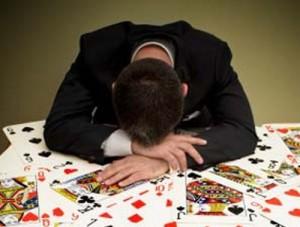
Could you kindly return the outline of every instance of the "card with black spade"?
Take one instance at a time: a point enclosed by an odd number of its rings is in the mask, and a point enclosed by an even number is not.
[[[71,155],[68,155],[53,151],[49,150],[45,143],[43,135],[45,121],[35,121],[37,122],[32,122],[14,125],[9,126],[2,128],[5,134],[22,160],[24,164],[37,165],[48,168],[57,164],[57,163],[61,163],[67,160],[74,162],[83,160]]]
[[[192,170],[188,170],[185,175],[184,179],[182,178],[176,181],[174,188],[178,195],[181,194],[181,196],[175,196],[175,203],[173,212],[176,212],[175,216],[178,222],[183,223],[196,223],[201,224],[215,223],[217,216],[219,223],[249,223],[244,193],[240,191],[222,183],[216,181],[209,178],[209,175],[205,172],[200,172]]]

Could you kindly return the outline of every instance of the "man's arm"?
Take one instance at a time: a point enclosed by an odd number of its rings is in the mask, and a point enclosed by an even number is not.
[[[57,94],[53,105],[46,122],[44,133],[45,140],[47,145],[50,149],[66,153],[70,153],[96,162],[103,163],[104,159],[103,151],[101,151],[101,146],[104,140],[109,137],[116,128],[97,124],[92,124],[92,112],[96,105],[90,89],[90,83],[89,70],[86,65],[84,48],[85,44],[84,36],[82,36],[80,42],[80,51],[75,61],[72,65],[60,87]],[[101,93],[99,90],[99,96]]]
[[[194,145],[204,159],[204,165],[199,166],[194,160],[188,157],[188,166],[201,169],[220,162],[236,159],[253,153],[257,140],[253,118],[248,100],[244,91],[238,79],[236,74],[230,64],[232,56],[229,48],[225,42],[217,56],[215,70],[216,82],[210,98],[208,101],[207,106],[213,118],[213,125],[206,130],[202,130],[198,133],[200,138],[207,140],[207,145],[201,146]]]

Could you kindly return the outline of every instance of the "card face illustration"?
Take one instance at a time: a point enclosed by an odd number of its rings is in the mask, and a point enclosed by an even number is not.
[[[105,183],[97,181],[97,174],[103,170],[98,170],[93,172],[79,176],[62,183],[53,186],[53,190],[57,192],[66,198],[79,205],[81,205],[89,203],[89,200],[93,200],[94,203],[96,199],[98,201],[106,198],[120,193],[128,190],[144,182],[138,182],[134,184],[125,187],[121,187],[117,184],[109,185],[103,184]]]
[[[296,157],[298,161],[299,164],[300,162],[300,126],[298,127],[285,127],[281,128],[281,127],[276,129],[277,133],[282,139],[283,141],[290,150]]]
[[[37,184],[36,180],[34,176],[23,176],[19,177],[0,179],[0,226],[16,225],[38,223],[39,221],[39,205],[37,189]]]
[[[213,215],[220,216],[228,216],[245,215],[245,207],[243,197],[243,193],[230,187],[225,186],[207,178],[202,178],[204,179],[190,181],[186,186],[187,200],[187,215],[200,215],[209,216]]]
[[[178,195],[183,193],[186,197],[174,197],[174,208],[172,214],[175,219],[180,223],[198,223],[198,225],[218,222],[221,223],[248,223],[248,216],[245,196],[243,192],[228,185],[211,178],[207,172],[200,172],[192,170],[188,170],[185,174],[185,179],[179,178],[176,181],[174,187]]]
[[[278,186],[277,184],[269,179],[265,178],[263,178],[240,167],[235,165],[231,165],[223,164],[222,163],[215,166],[211,172],[212,173],[231,181],[244,186],[248,189],[245,191],[251,194],[262,195],[262,196],[268,191]]]
[[[290,150],[292,154],[294,154],[296,159],[299,164],[300,162],[300,124],[298,123],[291,123],[289,124],[264,124],[265,128],[267,128],[269,132],[274,133],[276,133],[282,140],[289,149]]]

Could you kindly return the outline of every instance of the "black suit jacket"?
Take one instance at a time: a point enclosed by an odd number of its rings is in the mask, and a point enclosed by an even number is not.
[[[129,64],[132,50],[136,43],[145,38],[163,38],[171,40],[174,44],[176,49],[175,64],[175,69],[180,77],[189,84],[189,91],[185,101],[184,116],[178,128],[190,131],[197,131],[199,136],[209,141],[206,146],[195,146],[205,160],[205,164],[201,168],[220,162],[238,158],[252,153],[257,141],[251,110],[246,96],[236,74],[230,64],[231,60],[231,52],[226,43],[212,35],[194,28],[186,22],[180,21],[162,26],[144,25],[136,25],[130,22],[124,22],[109,26],[81,36],[79,54],[66,75],[59,89],[52,108],[46,122],[44,136],[47,144],[50,149],[67,153],[71,153],[99,163],[105,163],[106,160],[100,147],[102,143],[118,126],[112,103],[112,84],[122,69]],[[196,163],[189,157],[188,162],[189,167],[196,167]]]

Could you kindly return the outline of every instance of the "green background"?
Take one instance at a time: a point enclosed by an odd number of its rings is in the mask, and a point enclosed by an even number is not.
[[[1,30],[0,45],[0,117],[0,127],[13,124],[44,119],[47,115],[58,87],[78,51],[78,42],[81,34],[107,25],[125,20],[130,20],[136,23],[163,24],[178,20],[186,20],[196,27],[214,34],[228,42],[233,54],[233,65],[249,97],[257,126],[266,122],[300,122],[300,107],[299,96],[300,74],[300,1],[294,0],[256,0],[248,1],[244,0],[176,1],[165,0],[161,1],[100,1],[66,1],[5,1],[0,2],[0,18]],[[0,141],[0,153],[7,145],[7,141],[1,132]]]

